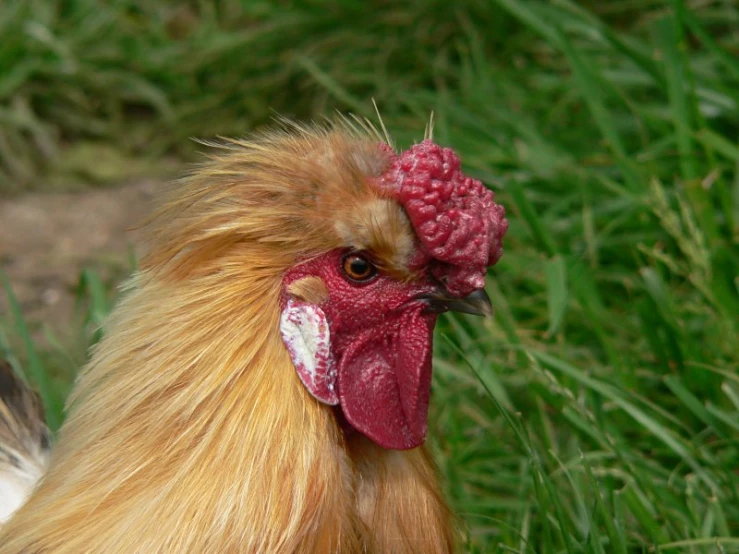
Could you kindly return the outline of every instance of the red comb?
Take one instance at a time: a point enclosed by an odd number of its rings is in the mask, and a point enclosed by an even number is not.
[[[432,274],[444,284],[450,293],[464,296],[484,286],[486,268],[496,263],[502,254],[502,238],[508,227],[504,208],[494,202],[494,194],[479,181],[464,175],[460,169],[460,159],[450,148],[443,148],[428,139],[397,155],[393,155],[390,167],[377,181],[378,186],[389,191],[404,207],[427,256],[435,260],[431,267]],[[386,145],[382,145],[383,150],[390,150]]]

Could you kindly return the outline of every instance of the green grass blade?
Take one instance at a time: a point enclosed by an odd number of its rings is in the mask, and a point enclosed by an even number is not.
[[[562,256],[558,255],[546,262],[545,267],[545,272],[547,285],[549,316],[549,326],[547,330],[547,335],[551,336],[559,332],[560,327],[564,318],[567,307],[568,298],[567,271],[565,261]]]
[[[539,245],[546,251],[549,256],[555,256],[558,251],[557,247],[550,233],[545,229],[545,225],[541,220],[532,204],[527,197],[523,186],[517,183],[510,184],[510,192],[521,217],[527,225],[534,238],[538,241]]]
[[[723,426],[718,423],[706,406],[704,406],[696,396],[684,386],[679,378],[675,376],[665,376],[664,381],[667,386],[684,405],[700,420],[714,430],[721,438],[728,439],[728,437],[724,431]]]
[[[679,25],[676,16],[662,18],[656,23],[659,42],[665,66],[668,94],[678,150],[682,177],[687,180],[695,179],[698,175],[695,163],[695,155],[692,144],[692,124],[691,109],[688,104],[688,96],[685,89],[686,85],[686,78],[680,49],[685,47],[681,40],[681,34],[677,28]]]
[[[36,348],[32,337],[21,311],[20,306],[5,273],[0,272],[0,282],[4,288],[17,333],[23,342],[28,363],[28,372],[31,380],[37,387],[44,406],[46,421],[53,433],[60,427],[63,415],[63,402],[54,388],[50,380]]]

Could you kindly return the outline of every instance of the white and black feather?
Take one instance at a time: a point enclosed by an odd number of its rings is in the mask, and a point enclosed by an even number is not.
[[[46,470],[50,447],[50,433],[44,422],[42,405],[39,396],[19,378],[7,362],[0,360],[0,525],[7,520],[24,502]]]

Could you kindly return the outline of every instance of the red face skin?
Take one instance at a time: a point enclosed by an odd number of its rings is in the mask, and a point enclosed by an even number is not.
[[[301,320],[300,305],[293,321],[288,307],[286,344],[292,355],[314,357],[307,361],[293,357],[298,374],[308,389],[317,399],[331,405],[338,404],[345,419],[351,426],[385,448],[408,449],[420,445],[425,438],[431,378],[432,335],[437,316],[427,312],[428,305],[418,297],[440,292],[454,299],[464,298],[484,287],[486,269],[502,255],[502,239],[508,227],[504,208],[494,202],[493,193],[479,181],[461,172],[459,157],[451,150],[426,140],[397,155],[385,143],[377,146],[388,154],[389,164],[383,175],[368,182],[396,200],[403,208],[418,240],[416,251],[411,261],[415,269],[422,268],[426,276],[414,282],[402,282],[380,274],[370,281],[357,283],[346,276],[341,265],[346,251],[337,250],[301,264],[287,273],[284,283],[286,287],[295,280],[310,276],[320,277],[328,289],[328,299],[303,314],[305,321],[313,321],[320,329],[321,351],[306,344],[301,353],[295,346],[304,335],[303,328],[291,332],[288,328]],[[328,351],[326,355],[326,321],[329,328]],[[289,303],[285,294],[283,309]]]
[[[328,289],[329,298],[319,306],[326,315],[330,330],[330,349],[338,370],[337,383],[340,409],[349,425],[386,449],[410,449],[423,443],[427,429],[427,416],[432,373],[431,366],[432,338],[437,315],[425,312],[427,306],[418,296],[439,290],[430,279],[411,282],[402,282],[380,273],[367,282],[357,283],[346,276],[342,268],[345,251],[335,250],[297,266],[285,274],[284,287],[294,281],[309,276],[320,277]]]

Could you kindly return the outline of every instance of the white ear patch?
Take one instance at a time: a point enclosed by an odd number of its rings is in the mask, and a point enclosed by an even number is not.
[[[280,329],[283,341],[288,351],[300,379],[311,394],[320,402],[330,405],[337,405],[339,400],[336,388],[336,370],[334,361],[330,351],[330,336],[328,323],[324,312],[316,305],[298,300],[290,299],[281,315]]]

